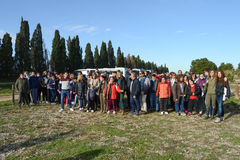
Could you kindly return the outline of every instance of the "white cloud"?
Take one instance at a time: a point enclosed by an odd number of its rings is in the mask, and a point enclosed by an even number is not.
[[[175,33],[182,33],[186,31],[178,30],[180,31],[176,31]]]
[[[11,34],[10,35],[11,38],[12,36],[12,42],[13,46],[14,46],[16,38],[16,35],[10,32],[6,31],[0,29],[0,38],[3,39],[3,36],[7,33]]]
[[[207,33],[202,33],[193,35],[194,36],[201,36],[209,34]]]
[[[91,27],[86,27],[78,30],[75,32],[79,32],[77,33],[82,32],[91,33],[97,30],[97,27],[93,26],[89,26]]]
[[[69,31],[75,31],[79,29],[83,28],[87,25],[69,25],[62,28]]]
[[[112,29],[108,28],[107,27],[106,31],[110,31]]]

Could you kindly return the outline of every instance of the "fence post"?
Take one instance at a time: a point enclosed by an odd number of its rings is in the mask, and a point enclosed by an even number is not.
[[[14,89],[15,86],[13,82],[12,85],[12,104],[15,105],[15,95],[14,97],[15,87]]]
[[[235,98],[238,99],[239,99],[239,87],[237,83],[236,82],[236,87]]]

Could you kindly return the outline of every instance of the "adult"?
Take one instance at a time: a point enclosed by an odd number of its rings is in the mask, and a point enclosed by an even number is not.
[[[77,82],[76,82],[74,87],[73,90],[73,91],[75,95],[75,97],[77,97],[79,103],[79,107],[78,107],[80,111],[83,111],[84,104],[84,100],[86,96],[87,90],[87,85],[85,81],[84,80],[84,79],[83,75],[78,75]]]
[[[128,114],[134,114],[136,108],[136,114],[134,115],[139,116],[140,106],[139,98],[141,93],[140,84],[139,79],[138,81],[137,76],[135,72],[132,72],[131,74],[131,78],[132,80],[130,84],[130,96],[131,108],[131,112]]]
[[[92,74],[92,78],[89,79],[88,84],[91,84],[92,85],[94,90],[95,90],[95,93],[97,93],[98,89],[100,84],[98,78],[97,80],[97,76],[95,72]],[[97,111],[98,101],[98,96],[95,96],[94,105],[94,110]]]
[[[100,78],[100,83],[98,91],[98,95],[100,99],[100,112],[103,113],[106,111],[106,98],[102,95],[106,95],[107,89],[107,81],[105,81],[105,77],[103,74]]]
[[[71,93],[72,93],[71,87],[73,82],[72,81],[69,77],[68,79],[68,72],[65,72],[63,76],[64,77],[60,79],[59,86],[59,92],[61,95],[61,110],[59,112],[65,111],[64,110],[64,98],[66,95],[68,100],[70,111],[74,111],[75,110],[71,107],[70,94]]]
[[[195,72],[191,72],[190,76],[190,80],[191,78],[194,82],[195,84],[196,82],[198,79],[198,78]]]
[[[206,110],[205,105],[205,96],[203,91],[202,93],[204,86],[203,84],[205,83],[205,78],[203,74],[201,72],[199,75],[199,78],[196,82],[200,88],[200,96],[198,102],[198,103],[200,110],[200,114],[201,114]]]
[[[118,84],[121,90],[125,91],[126,89],[125,90],[126,85],[126,81],[124,76],[123,76],[121,72],[118,72],[117,77],[118,81],[117,79],[117,84]],[[118,93],[118,102],[120,109],[121,110],[117,113],[122,113],[123,116],[124,114],[124,98],[123,100],[124,96],[124,92],[120,92],[122,93]]]
[[[178,70],[178,76],[182,76],[182,71],[180,70]]]
[[[41,77],[40,78],[39,83],[40,81],[41,91],[43,96],[42,100],[42,104],[43,103],[47,102],[47,85],[48,81],[47,77],[46,72],[43,72]]]
[[[35,72],[32,72],[31,77],[29,79],[30,90],[31,90],[32,101],[35,105],[37,103],[37,99],[38,89],[40,84],[39,83],[39,79],[35,74]]]
[[[175,105],[173,97],[173,86],[176,80],[176,73],[172,72],[171,71],[170,77],[169,84],[170,82],[171,92],[171,98],[170,99],[171,105],[173,109],[174,112],[175,108]]]
[[[132,68],[129,68],[127,74],[126,72],[125,80],[126,78],[127,88],[127,97],[128,107],[126,108],[130,108],[130,85],[132,80],[131,77],[132,72]]]
[[[37,74],[38,82],[39,80],[38,86],[37,99],[37,103],[40,103],[41,99],[41,92],[40,79],[41,77],[39,71]]]
[[[153,73],[152,78],[150,82],[151,83],[150,94],[150,111],[153,111],[154,107],[155,105],[156,107],[156,111],[159,112],[159,100],[158,96],[156,96],[157,89],[160,82],[156,77],[155,73],[154,75]]]
[[[27,106],[29,106],[29,103],[27,93],[29,93],[30,89],[29,83],[27,79],[23,77],[25,76],[21,73],[19,78],[17,80],[15,84],[15,87],[18,93],[19,93],[18,104],[17,106],[20,107],[21,105],[21,100],[25,101],[23,100],[25,100]]]
[[[47,79],[47,99],[46,103],[50,103],[51,99],[51,94],[50,90],[49,81],[51,78],[51,72],[48,72],[46,77]]]
[[[144,72],[142,71],[140,71],[139,74],[139,78],[141,93],[140,98],[141,112],[144,114],[148,113],[147,112],[147,95],[149,91],[151,84],[149,78],[148,78],[144,76]]]
[[[56,95],[56,89],[57,85],[56,84],[56,80],[54,75],[53,74],[50,80],[49,79],[49,84],[51,96],[51,104],[53,104],[53,105],[57,103],[55,103]]]
[[[27,71],[24,71],[23,75],[24,77],[25,78],[29,81],[30,76],[28,75]],[[31,101],[30,92],[27,93],[28,101],[31,105],[32,104]]]

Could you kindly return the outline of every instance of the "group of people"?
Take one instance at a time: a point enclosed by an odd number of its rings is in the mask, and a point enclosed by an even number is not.
[[[30,77],[25,73],[20,75],[16,82],[15,87],[19,93],[18,106],[19,108],[21,105],[21,101],[27,105],[29,105],[31,92],[32,103],[47,103],[56,104],[56,102],[61,103],[61,108],[60,112],[64,111],[64,102],[73,112],[72,103],[76,108],[78,100],[78,109],[83,112],[86,105],[87,109],[86,112],[94,112],[100,109],[100,112],[110,114],[112,110],[113,115],[117,113],[124,115],[126,108],[130,109],[130,114],[140,115],[155,111],[167,115],[170,105],[176,113],[176,116],[182,115],[183,116],[192,116],[195,107],[196,115],[200,117],[204,112],[206,119],[210,118],[213,119],[217,114],[216,123],[221,122],[224,118],[223,101],[229,98],[231,94],[229,84],[224,72],[220,70],[216,72],[212,69],[207,69],[197,77],[195,73],[191,71],[190,76],[183,75],[181,70],[179,70],[177,75],[175,72],[158,74],[156,72],[152,73],[148,73],[147,71],[134,72],[130,67],[125,77],[122,75],[121,71],[113,72],[111,76],[106,73],[100,73],[98,69],[91,76],[89,71],[86,76],[79,71],[77,77],[66,72],[63,74],[58,75],[57,72],[52,73],[44,71],[41,77],[38,72],[36,76],[34,72],[32,72]],[[124,96],[127,96],[127,107],[124,103]]]

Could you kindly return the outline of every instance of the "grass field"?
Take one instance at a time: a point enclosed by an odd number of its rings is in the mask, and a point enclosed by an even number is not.
[[[12,93],[12,85],[10,84],[8,85],[0,85],[0,97],[5,96],[10,96]],[[17,94],[16,89],[15,90],[15,94]]]
[[[110,114],[88,113],[77,110],[72,113],[67,107],[65,112],[59,113],[60,105],[51,106],[46,104],[39,104],[30,108],[24,106],[19,109],[15,106],[10,105],[10,102],[0,102],[0,123],[1,127],[0,132],[0,154],[2,159],[124,159],[164,159],[168,160],[179,159],[239,159],[240,149],[240,127],[239,102],[232,99],[227,101],[224,107],[226,120],[218,124],[214,123],[213,120],[205,120],[204,117],[198,117],[195,115],[190,117],[176,116],[173,112],[168,115],[161,115],[155,112],[144,115],[138,117],[127,114],[123,116]]]

